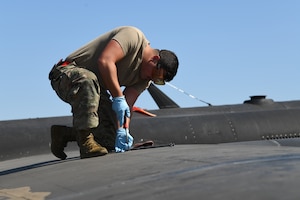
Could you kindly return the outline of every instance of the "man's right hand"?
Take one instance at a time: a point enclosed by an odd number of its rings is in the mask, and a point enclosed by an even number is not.
[[[113,99],[112,108],[115,112],[116,113],[120,128],[121,127],[122,127],[124,123],[124,119],[125,117],[130,118],[130,109],[128,105],[124,96],[120,96],[122,97],[114,97]]]

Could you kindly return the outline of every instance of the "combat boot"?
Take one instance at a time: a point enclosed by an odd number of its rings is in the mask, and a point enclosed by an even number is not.
[[[61,125],[55,125],[51,126],[51,152],[57,157],[63,160],[66,159],[67,155],[65,154],[64,149],[67,145],[67,142],[72,141],[76,141],[76,134],[73,128]]]
[[[98,144],[94,139],[94,137],[90,130],[79,130],[77,134],[77,141],[78,145],[80,148],[80,155],[81,159],[86,158],[101,156],[106,155],[108,152],[106,148]]]

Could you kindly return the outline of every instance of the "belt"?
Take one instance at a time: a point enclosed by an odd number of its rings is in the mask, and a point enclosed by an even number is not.
[[[72,62],[66,61],[61,59],[57,64],[54,65],[57,66],[63,66],[63,67],[68,65]]]

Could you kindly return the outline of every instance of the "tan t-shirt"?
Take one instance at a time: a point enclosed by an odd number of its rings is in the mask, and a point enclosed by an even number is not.
[[[134,27],[128,26],[122,26],[124,27],[119,27],[98,37],[69,55],[65,60],[71,61],[75,61],[78,66],[84,68],[88,69],[95,73],[98,78],[100,86],[104,87],[104,84],[99,72],[98,69],[97,61],[101,53],[109,41],[113,39],[117,41],[120,45],[125,55],[123,59],[116,63],[117,68],[118,78],[120,86],[132,86],[140,93],[146,89],[150,81],[140,79],[140,65],[142,61],[142,54],[144,49],[149,43],[144,34],[138,29]]]

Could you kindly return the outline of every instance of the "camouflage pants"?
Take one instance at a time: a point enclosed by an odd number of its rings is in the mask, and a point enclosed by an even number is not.
[[[78,67],[72,63],[66,66],[54,66],[49,74],[49,78],[51,81],[51,85],[59,97],[65,102],[70,104],[72,108],[73,118],[73,128],[80,130],[93,129],[93,131],[96,141],[105,146],[110,145],[114,145],[114,141],[116,128],[116,119],[114,111],[112,109],[112,103],[110,99],[110,96],[105,89],[100,88],[96,75],[92,72],[86,69]],[[102,143],[110,143],[105,145]]]

